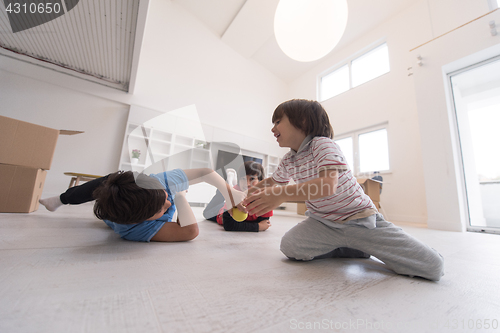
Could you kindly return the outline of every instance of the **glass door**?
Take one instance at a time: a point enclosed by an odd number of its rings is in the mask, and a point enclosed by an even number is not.
[[[500,56],[449,74],[451,84],[457,123],[466,193],[469,222],[468,230],[485,232],[500,233]]]

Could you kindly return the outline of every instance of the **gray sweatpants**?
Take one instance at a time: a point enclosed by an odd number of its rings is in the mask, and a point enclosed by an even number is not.
[[[343,228],[334,228],[309,217],[289,230],[283,237],[281,241],[281,252],[291,259],[308,261],[317,258],[325,258],[330,253],[335,254],[335,249],[346,248],[355,249],[374,256],[382,261],[391,269],[399,274],[422,277],[431,280],[439,281],[443,273],[443,257],[435,250],[406,233],[400,228],[385,220],[381,214],[376,214],[376,229],[369,229],[363,226],[347,225]]]

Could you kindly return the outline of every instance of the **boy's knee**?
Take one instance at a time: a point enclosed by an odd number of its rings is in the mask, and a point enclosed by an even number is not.
[[[444,260],[442,256],[437,252],[433,249],[434,253],[430,256],[428,256],[420,262],[419,269],[412,274],[404,273],[402,274],[412,276],[410,277],[416,276],[424,278],[433,281],[439,281],[444,274]]]
[[[429,271],[429,279],[435,281],[439,281],[444,274],[444,258],[438,253],[436,253],[436,255],[434,259],[430,264]]]
[[[291,237],[289,233],[286,233],[282,238],[281,242],[280,247],[281,252],[287,257],[292,260],[296,260],[303,261],[311,260],[314,258],[309,255],[305,254],[297,244],[297,243],[292,236]]]

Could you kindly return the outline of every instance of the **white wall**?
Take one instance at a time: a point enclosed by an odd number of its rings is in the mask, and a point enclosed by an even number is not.
[[[219,127],[229,131],[250,133],[255,137],[274,142],[274,138],[270,132],[272,112],[276,106],[286,98],[287,85],[271,73],[250,59],[245,58],[223,42],[198,20],[173,1],[156,0],[151,2],[143,44],[135,94],[141,99],[139,105],[147,102],[150,108],[167,111],[195,103],[201,122]]]
[[[272,113],[275,107],[285,99],[287,90],[286,84],[252,60],[244,58],[223,42],[175,2],[163,0],[151,0],[134,94],[129,94],[57,72],[6,57],[0,56],[0,114],[50,127],[83,130],[87,133],[79,137],[61,138],[58,143],[53,164],[46,182],[44,195],[64,189],[69,181],[68,177],[63,175],[64,170],[99,174],[116,170],[125,128],[128,106],[132,104],[165,112],[195,103],[202,122],[223,129],[226,137],[232,133],[242,133],[269,143],[262,150],[277,146],[270,130]]]
[[[390,160],[392,173],[384,175],[385,185],[382,194],[381,201],[389,219],[394,221],[415,222],[429,222],[429,227],[437,227],[429,221],[433,219],[427,210],[434,212],[436,204],[428,198],[429,192],[423,160],[423,156],[420,136],[425,136],[427,141],[436,141],[432,138],[441,138],[439,127],[424,131],[420,127],[431,119],[421,117],[422,112],[416,102],[414,77],[409,75],[408,67],[413,67],[412,72],[417,70],[415,55],[410,54],[410,50],[487,12],[487,1],[469,0],[452,0],[430,1],[425,0],[417,3],[412,7],[396,15],[372,31],[342,49],[335,51],[317,66],[291,84],[289,98],[316,99],[317,75],[343,62],[352,55],[364,50],[369,45],[385,40],[388,44],[391,68],[391,72],[322,103],[328,112],[335,132],[340,134],[388,121]],[[448,54],[455,54],[455,47],[466,48],[460,40],[455,40],[454,44],[448,46]],[[447,201],[447,197],[442,193],[441,201]],[[442,86],[442,77],[439,82]]]
[[[64,88],[0,70],[0,85],[1,115],[57,129],[81,130],[85,132],[74,136],[60,135],[58,140],[51,167],[48,173],[44,188],[44,197],[59,194],[68,187],[70,177],[62,175],[66,172],[77,172],[100,175],[116,171],[118,165],[129,107],[127,105],[87,94],[70,89]]]

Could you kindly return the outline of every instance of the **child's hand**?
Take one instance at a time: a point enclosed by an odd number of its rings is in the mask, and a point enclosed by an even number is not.
[[[247,196],[259,190],[260,188],[253,186],[255,187],[252,187],[246,190],[247,194]]]
[[[260,216],[278,207],[284,201],[280,194],[282,192],[277,190],[273,187],[266,187],[255,192],[250,195],[243,201],[243,205],[245,206],[248,213],[255,215]]]
[[[264,231],[268,229],[271,225],[270,220],[261,220],[263,221],[259,222],[259,231]]]

